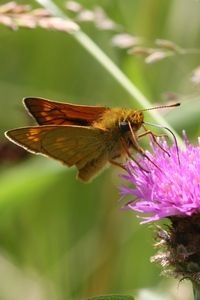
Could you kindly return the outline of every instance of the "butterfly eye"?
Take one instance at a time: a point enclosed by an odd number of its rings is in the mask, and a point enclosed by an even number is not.
[[[124,133],[130,130],[129,125],[130,124],[126,121],[123,121],[119,122],[119,128],[122,134],[123,133]]]

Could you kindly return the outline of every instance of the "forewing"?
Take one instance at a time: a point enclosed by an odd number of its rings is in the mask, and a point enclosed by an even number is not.
[[[63,103],[51,101],[41,98],[26,98],[23,100],[25,106],[29,112],[34,118],[39,125],[72,125],[89,126],[103,114],[107,108],[99,106],[94,106],[76,105],[68,103]]]
[[[97,173],[106,163],[108,159],[107,147],[104,141],[106,133],[102,130],[91,127],[71,126],[40,126],[36,127],[27,127],[8,131],[6,135],[10,140],[23,147],[29,151],[32,152],[45,155],[57,159],[70,167],[74,165],[80,170],[79,178],[85,181],[87,181]]]

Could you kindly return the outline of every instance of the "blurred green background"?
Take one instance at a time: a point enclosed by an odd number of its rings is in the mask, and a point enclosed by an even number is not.
[[[150,263],[149,259],[154,254],[152,226],[140,225],[134,213],[120,210],[118,187],[123,183],[118,175],[121,171],[114,167],[109,168],[90,184],[83,184],[75,180],[76,170],[66,168],[58,163],[46,158],[32,155],[15,157],[8,145],[3,148],[5,142],[4,131],[13,128],[32,124],[31,120],[24,111],[21,100],[25,96],[35,96],[81,104],[135,107],[134,101],[100,64],[68,34],[38,28],[33,30],[23,29],[13,31],[0,25],[0,102],[1,142],[2,146],[1,157],[0,192],[0,300],[18,299],[23,300],[69,299],[77,300],[101,294],[118,293],[135,295],[139,292],[138,299],[185,299],[189,299],[188,290],[184,283],[173,282],[160,277],[160,268]],[[167,102],[165,94],[175,95],[182,105],[179,109],[160,111],[179,134],[185,128],[191,141],[196,141],[199,133],[199,109],[200,105],[199,86],[192,83],[190,79],[193,71],[199,64],[200,55],[177,55],[153,64],[146,64],[143,57],[135,57],[127,54],[127,51],[111,46],[112,31],[98,30],[91,24],[82,24],[83,29],[127,75],[153,104]],[[198,48],[200,41],[200,2],[193,0],[86,0],[82,2],[84,7],[90,9],[97,5],[102,7],[110,18],[123,27],[125,32],[144,38],[147,45],[152,47],[156,38],[171,40],[185,48]],[[35,1],[18,1],[18,3],[38,5]],[[65,1],[55,1],[60,7],[64,7]],[[1,5],[7,1],[0,1]]]

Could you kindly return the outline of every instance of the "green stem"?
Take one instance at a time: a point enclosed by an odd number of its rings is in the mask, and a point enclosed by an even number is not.
[[[105,69],[115,78],[118,82],[143,108],[147,108],[151,107],[151,104],[145,96],[141,92],[128,78],[113,62],[93,41],[89,36],[87,36],[77,25],[77,29],[70,33]],[[64,19],[70,20],[59,8],[52,0],[34,0],[51,12],[54,16],[63,18]],[[148,112],[157,123],[165,127],[168,127],[170,130],[175,131],[171,127],[159,113],[155,109]],[[176,135],[178,143],[181,145],[183,144],[182,139]]]
[[[193,288],[194,300],[200,300],[200,291],[199,287],[195,284],[193,282]]]

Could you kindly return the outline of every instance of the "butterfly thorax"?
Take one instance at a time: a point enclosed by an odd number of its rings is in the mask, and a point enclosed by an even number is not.
[[[119,129],[123,131],[129,131],[129,126],[131,126],[132,130],[135,131],[139,130],[143,123],[143,121],[144,117],[142,112],[138,110],[135,110],[123,108],[109,108],[104,112],[100,118],[93,123],[93,127],[111,131],[119,131]]]

